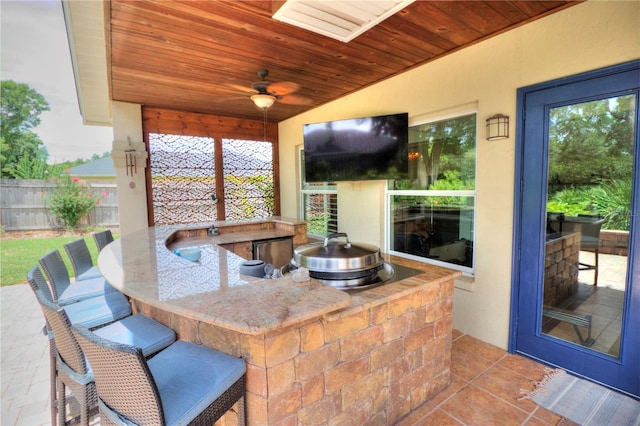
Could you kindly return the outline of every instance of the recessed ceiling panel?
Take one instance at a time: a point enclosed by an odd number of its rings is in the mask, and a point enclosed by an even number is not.
[[[411,4],[414,0],[354,1],[326,1],[304,0],[289,0],[273,15],[274,19],[341,41],[348,42],[395,13]]]

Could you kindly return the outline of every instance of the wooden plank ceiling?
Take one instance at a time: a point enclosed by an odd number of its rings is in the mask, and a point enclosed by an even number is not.
[[[307,105],[293,105],[277,102],[268,111],[268,121],[280,121],[503,32],[579,3],[574,1],[418,1],[346,44],[272,19],[276,4],[268,1],[143,1],[113,0],[105,3],[108,27],[111,95],[114,100],[216,115],[263,119],[263,114],[250,100],[250,93],[244,89],[260,79],[256,73],[259,68],[269,69],[269,82],[291,81],[301,86],[294,94],[307,99]]]

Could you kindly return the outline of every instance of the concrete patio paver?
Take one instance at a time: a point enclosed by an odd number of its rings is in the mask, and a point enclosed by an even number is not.
[[[16,425],[37,426],[50,424],[50,415],[49,348],[48,339],[42,332],[44,324],[44,317],[28,284],[21,284],[1,288],[0,297],[0,330],[1,358],[0,381],[2,398],[0,424],[5,425]]]

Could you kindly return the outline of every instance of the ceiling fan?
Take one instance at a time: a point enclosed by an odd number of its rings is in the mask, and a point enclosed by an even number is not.
[[[259,109],[265,110],[271,107],[276,101],[284,104],[295,105],[307,105],[311,103],[311,100],[302,96],[294,94],[300,87],[297,83],[284,81],[282,82],[272,82],[266,81],[269,71],[263,68],[256,71],[261,80],[256,82],[252,83],[250,87],[234,86],[238,89],[251,93],[250,98]]]

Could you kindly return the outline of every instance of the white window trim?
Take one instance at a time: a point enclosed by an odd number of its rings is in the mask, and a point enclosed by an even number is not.
[[[306,220],[305,215],[304,194],[321,194],[336,195],[338,194],[337,185],[335,185],[335,189],[327,189],[326,186],[316,189],[311,188],[305,189],[303,184],[304,184],[303,166],[301,160],[300,162],[302,152],[304,148],[300,145],[297,150],[298,175],[299,177],[298,181],[298,185],[300,189],[299,194],[300,194],[299,203],[299,218],[302,220]],[[307,235],[311,237],[324,237],[313,234],[310,234],[307,230]]]
[[[477,222],[477,186],[478,160],[479,122],[477,104],[472,107],[467,106],[453,112],[444,114],[425,115],[413,120],[409,117],[409,127],[417,126],[472,114],[476,114],[476,157],[475,178],[476,186],[474,190],[447,191],[445,190],[390,190],[387,184],[385,191],[385,198],[384,217],[385,223],[384,230],[385,234],[384,251],[392,255],[455,270],[461,271],[465,277],[473,277],[475,272],[472,268],[413,255],[407,253],[395,251],[391,249],[391,236],[390,215],[391,197],[397,195],[420,196],[472,196],[474,200],[474,225],[473,242],[474,246],[472,263],[475,268],[477,242],[476,238]]]

